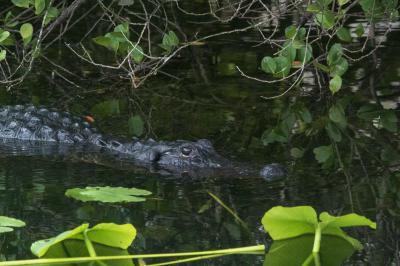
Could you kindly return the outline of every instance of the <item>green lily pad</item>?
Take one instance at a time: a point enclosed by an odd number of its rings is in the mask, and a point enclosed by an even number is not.
[[[0,216],[0,233],[12,232],[14,230],[13,227],[23,227],[26,225],[23,221],[13,218],[4,216]]]
[[[79,188],[68,189],[65,193],[65,195],[84,202],[91,201],[97,201],[109,203],[124,202],[142,202],[146,200],[143,196],[151,195],[152,193],[149,191],[135,188],[113,187],[105,186],[107,187],[87,187],[83,189]]]

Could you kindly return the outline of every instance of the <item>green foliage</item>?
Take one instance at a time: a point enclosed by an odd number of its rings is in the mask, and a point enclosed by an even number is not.
[[[179,39],[176,34],[172,31],[167,32],[169,33],[164,34],[162,41],[162,44],[160,44],[160,47],[164,49],[168,54],[172,52],[173,49],[177,47],[179,43]]]
[[[13,218],[4,216],[0,216],[0,233],[12,232],[14,227],[23,227],[26,225],[23,221]]]
[[[11,0],[11,1],[15,6],[23,8],[28,8],[30,3],[30,0]]]
[[[24,23],[20,28],[20,31],[19,31],[22,38],[25,46],[29,44],[31,41],[32,40],[33,28],[32,24],[28,23]]]
[[[142,116],[136,115],[132,116],[131,116],[128,121],[129,133],[132,135],[137,136],[141,136],[144,132],[144,123],[141,117]]]
[[[313,150],[315,157],[315,159],[320,163],[327,167],[323,167],[325,168],[328,167],[330,162],[333,158],[334,157],[333,148],[331,145],[326,145],[328,146],[320,146],[313,149]]]
[[[34,0],[35,13],[36,15],[40,15],[44,10],[46,6],[46,4],[45,0]]]
[[[136,236],[136,229],[130,224],[126,224],[120,225],[112,223],[107,223],[99,224],[89,229],[89,224],[85,223],[71,230],[66,231],[52,238],[36,241],[31,246],[31,250],[34,255],[38,257],[43,257],[49,252],[58,253],[53,250],[62,250],[64,243],[68,240],[80,240],[85,242],[87,248],[90,249],[92,243],[96,243],[115,248],[126,249],[131,245]]]
[[[4,60],[5,60],[7,52],[6,50],[0,50],[0,62]]]
[[[106,203],[129,202],[142,202],[146,200],[143,196],[151,195],[152,193],[149,191],[135,188],[113,187],[107,187],[87,187],[83,189],[79,188],[68,189],[65,193],[65,195],[84,202],[93,201],[98,201]]]
[[[298,265],[315,265],[313,260],[309,261],[312,254],[314,239],[314,235],[303,235],[298,237],[289,239],[273,241],[268,253],[266,254],[263,266]],[[327,235],[323,235],[321,239],[321,248],[319,253],[320,265],[327,266],[334,266],[341,265],[353,254],[356,249],[348,242],[338,237]]]
[[[137,43],[132,42],[129,38],[130,37],[129,24],[125,22],[120,24],[115,27],[113,32],[106,33],[104,36],[99,36],[92,39],[95,43],[108,49],[113,51],[115,53],[120,55],[125,56],[129,55],[134,62],[138,64],[142,62],[144,58],[144,53],[142,47]]]
[[[338,29],[336,35],[337,33],[338,38],[343,41],[346,42],[351,42],[352,40],[352,39],[349,29],[345,27],[342,27]]]
[[[336,75],[330,80],[329,87],[332,93],[333,94],[337,92],[341,89],[342,85],[342,80],[340,76],[338,75]]]
[[[376,223],[373,222],[365,217],[353,213],[341,216],[332,216],[325,211],[320,214],[318,219],[315,210],[309,206],[288,207],[276,206],[267,211],[262,219],[262,223],[266,232],[268,232],[273,240],[281,240],[288,239],[309,234],[315,234],[313,252],[319,252],[319,248],[321,239],[321,235],[329,235],[341,238],[351,244],[357,250],[363,249],[360,242],[346,234],[341,228],[346,227],[367,226],[373,229],[376,229]],[[318,250],[316,250],[316,246],[318,246]]]

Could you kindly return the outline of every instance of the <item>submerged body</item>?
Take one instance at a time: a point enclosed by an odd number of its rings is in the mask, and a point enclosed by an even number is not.
[[[83,157],[90,161],[89,155],[104,154],[112,157],[118,161],[132,164],[136,166],[148,169],[154,172],[179,176],[185,175],[194,176],[226,175],[258,175],[269,179],[285,175],[283,168],[277,164],[265,165],[258,174],[252,169],[238,169],[228,160],[224,158],[215,151],[210,141],[203,139],[196,141],[186,141],[182,140],[172,141],[156,141],[151,139],[145,140],[134,139],[130,141],[118,139],[101,134],[89,123],[78,117],[74,116],[67,112],[60,112],[54,109],[49,109],[42,107],[36,107],[31,105],[0,106],[0,139],[4,145],[17,149],[30,151],[30,155],[37,153],[48,155],[67,154],[73,151],[88,155]],[[91,156],[94,158],[99,156]]]

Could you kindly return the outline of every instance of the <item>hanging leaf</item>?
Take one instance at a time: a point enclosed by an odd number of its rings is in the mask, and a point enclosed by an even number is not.
[[[336,75],[335,77],[330,80],[329,85],[330,91],[331,89],[332,94],[334,94],[340,90],[342,85],[342,80],[340,76]]]
[[[59,16],[59,11],[58,9],[54,7],[50,7],[47,11],[47,15],[44,23],[46,25],[50,22],[52,21]]]
[[[25,46],[29,44],[31,41],[32,40],[33,28],[32,24],[28,23],[24,23],[26,24],[21,25],[20,30],[20,34],[23,40]]]
[[[111,36],[99,36],[92,39],[95,43],[102,46],[114,51],[115,52],[117,52],[119,45],[119,44],[118,40],[117,40]]]
[[[45,0],[34,0],[35,12],[36,15],[40,15],[43,11],[45,8],[46,4]]]
[[[7,39],[10,35],[10,32],[8,31],[4,31],[0,29],[0,43],[1,43]]]
[[[11,0],[11,1],[15,6],[23,8],[29,8],[29,6],[30,0]]]
[[[337,35],[340,40],[347,42],[351,42],[352,40],[352,39],[349,29],[345,27],[341,27],[337,32]]]
[[[320,163],[324,163],[328,161],[329,159],[333,157],[333,149],[331,145],[327,145],[329,146],[320,146],[313,149],[313,152],[315,156],[315,159]]]
[[[142,61],[144,57],[144,53],[142,47],[137,44],[136,44],[132,50],[131,53],[131,57],[134,61],[134,62],[138,64]]]
[[[146,200],[143,196],[151,195],[152,193],[149,191],[135,188],[113,187],[107,187],[87,187],[84,189],[78,188],[68,189],[65,193],[65,195],[84,202],[93,201],[98,201],[107,203],[126,202],[142,202]]]
[[[333,12],[329,10],[324,10],[324,11],[319,13],[315,15],[315,19],[316,23],[324,29],[327,30],[332,29],[335,24],[335,16]]]
[[[337,64],[342,57],[343,53],[342,45],[338,43],[335,43],[330,49],[328,53],[327,60],[329,66],[331,66]]]
[[[334,104],[329,110],[329,119],[338,125],[342,128],[345,128],[347,124],[347,120],[345,114],[345,112],[343,108],[340,104]]]
[[[273,74],[274,73],[276,72],[277,65],[275,61],[272,57],[267,56],[263,58],[261,62],[261,67],[264,72]]]
[[[7,52],[6,50],[0,50],[0,62],[4,60],[5,60]]]
[[[355,32],[358,37],[362,37],[364,33],[364,28],[362,24],[360,23],[359,23],[355,30]]]
[[[297,158],[302,158],[304,154],[304,150],[299,148],[294,147],[294,149],[293,147],[290,151],[290,155],[294,158],[299,159]]]
[[[285,30],[285,36],[287,39],[291,39],[295,37],[296,36],[297,28],[296,26],[292,25],[288,27]]]

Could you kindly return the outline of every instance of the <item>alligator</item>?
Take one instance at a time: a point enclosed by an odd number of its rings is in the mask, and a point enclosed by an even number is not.
[[[21,154],[34,155],[38,153],[48,155],[54,154],[59,155],[65,155],[69,153],[80,154],[85,161],[100,162],[97,155],[106,154],[114,160],[124,162],[125,167],[128,164],[155,172],[175,176],[244,176],[259,176],[268,180],[280,178],[286,175],[285,167],[275,163],[265,165],[259,171],[253,167],[237,166],[231,161],[218,154],[209,140],[203,139],[192,141],[179,140],[173,141],[156,141],[152,139],[143,140],[136,138],[130,140],[117,138],[102,134],[90,123],[84,119],[56,109],[47,108],[43,106],[26,105],[0,106],[0,146],[5,146],[17,151],[16,155]]]

